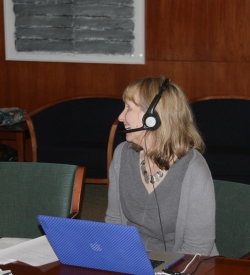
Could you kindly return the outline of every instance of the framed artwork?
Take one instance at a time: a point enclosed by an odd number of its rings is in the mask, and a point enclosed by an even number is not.
[[[27,61],[69,62],[88,63],[140,64],[145,64],[145,5],[144,0],[32,0],[4,0],[5,47],[6,60]]]

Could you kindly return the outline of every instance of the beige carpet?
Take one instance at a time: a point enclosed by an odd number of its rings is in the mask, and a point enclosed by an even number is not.
[[[107,209],[107,203],[108,189],[107,185],[97,184],[85,184],[84,189],[82,204],[80,213],[79,218],[82,219],[95,221],[99,221],[103,222],[105,217],[106,207]]]

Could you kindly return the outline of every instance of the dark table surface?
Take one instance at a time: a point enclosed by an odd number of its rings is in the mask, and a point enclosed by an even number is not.
[[[202,259],[207,259],[200,264],[197,270],[194,275],[245,275],[250,274],[250,261],[248,260],[234,259],[219,257],[208,259],[208,257],[202,257],[198,256],[187,269],[186,273],[192,273]],[[119,274],[121,273],[110,272],[83,268],[64,265],[58,262],[56,262],[40,267],[34,267],[18,262],[5,265],[0,265],[1,270],[11,270],[14,275],[71,275],[69,274],[78,275],[104,275]],[[184,259],[174,265],[171,269],[181,272],[183,270],[193,257],[192,255],[185,255]]]

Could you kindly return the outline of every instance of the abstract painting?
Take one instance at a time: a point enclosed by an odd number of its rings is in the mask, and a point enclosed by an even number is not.
[[[4,0],[5,37],[6,55],[6,60],[46,61],[61,62],[104,63],[137,64],[145,64],[144,27],[144,0]]]

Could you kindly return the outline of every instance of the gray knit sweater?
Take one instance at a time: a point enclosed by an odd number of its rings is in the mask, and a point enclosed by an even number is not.
[[[198,151],[191,149],[193,151],[182,179],[178,209],[177,214],[173,248],[173,252],[189,254],[194,254],[198,253],[209,256],[218,255],[218,252],[215,243],[215,199],[213,181],[208,167],[203,157]],[[116,148],[110,169],[110,179],[108,205],[105,220],[108,223],[128,224],[128,220],[123,211],[120,196],[120,190],[119,186],[120,182],[120,169],[123,150],[131,150],[128,142],[122,143]],[[174,169],[181,172],[183,166],[176,163],[171,167],[175,166]]]

